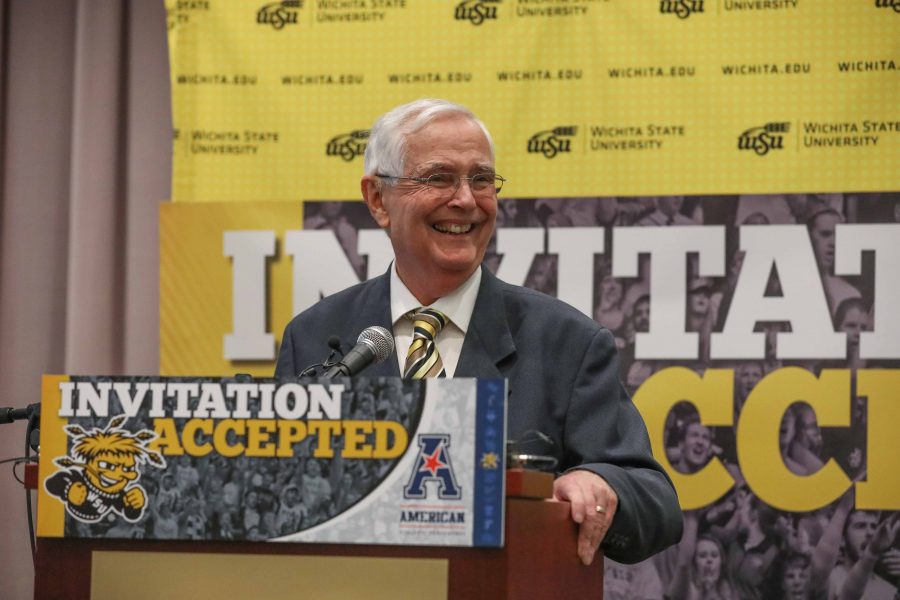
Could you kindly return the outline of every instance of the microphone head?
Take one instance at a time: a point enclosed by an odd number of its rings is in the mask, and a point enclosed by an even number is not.
[[[373,349],[375,355],[372,364],[377,364],[382,362],[390,356],[394,348],[394,341],[393,334],[383,327],[377,326],[370,326],[362,331],[358,338],[357,343],[363,343]]]
[[[333,350],[340,352],[341,350],[341,342],[339,336],[333,335],[328,338],[327,345]]]

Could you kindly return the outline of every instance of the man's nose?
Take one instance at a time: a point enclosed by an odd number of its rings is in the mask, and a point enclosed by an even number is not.
[[[475,206],[476,202],[473,192],[470,186],[471,182],[466,179],[461,179],[456,190],[448,203],[451,206],[458,206],[462,208],[467,208]]]

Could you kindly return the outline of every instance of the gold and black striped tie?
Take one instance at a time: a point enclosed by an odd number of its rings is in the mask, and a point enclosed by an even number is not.
[[[404,378],[417,379],[446,376],[443,364],[435,344],[435,338],[448,321],[447,317],[440,312],[430,308],[421,308],[409,314],[414,322],[413,340],[408,351],[404,371]]]

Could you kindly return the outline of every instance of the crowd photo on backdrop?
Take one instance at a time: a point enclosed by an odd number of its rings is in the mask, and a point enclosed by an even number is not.
[[[496,274],[505,259],[496,239],[510,231],[540,230],[536,248],[517,248],[521,252],[534,252],[522,277],[523,286],[573,301],[570,288],[561,280],[562,262],[579,260],[580,256],[551,250],[553,236],[586,228],[606,233],[603,246],[593,250],[590,301],[583,309],[610,332],[618,349],[618,368],[627,393],[635,395],[648,380],[674,366],[685,367],[702,376],[709,369],[728,369],[733,375],[732,426],[704,426],[691,402],[676,402],[665,420],[665,459],[677,473],[695,474],[714,461],[721,462],[735,482],[731,490],[701,508],[685,511],[684,534],[681,543],[635,565],[606,559],[605,597],[615,600],[676,600],[701,598],[894,599],[900,582],[900,528],[896,511],[858,509],[852,489],[814,510],[784,510],[762,501],[743,477],[737,447],[737,425],[748,398],[767,376],[794,367],[818,376],[827,369],[847,369],[851,383],[849,427],[824,427],[809,404],[798,401],[777,418],[779,455],[790,472],[802,478],[817,472],[832,460],[854,481],[866,480],[869,451],[880,448],[868,441],[868,398],[856,391],[860,369],[900,369],[900,360],[867,358],[860,348],[861,334],[872,334],[875,321],[876,272],[872,258],[857,276],[835,275],[836,228],[844,224],[878,228],[900,224],[900,192],[642,197],[500,198],[497,213],[497,233],[489,243],[481,268]],[[761,357],[721,360],[710,354],[711,335],[722,331],[730,313],[746,255],[739,242],[742,227],[798,226],[810,251],[810,269],[822,287],[808,289],[798,301],[802,309],[820,303],[827,308],[827,329],[846,334],[845,359],[786,359],[779,356],[779,335],[792,331],[787,321],[759,322],[754,329],[765,339]],[[719,227],[724,228],[724,275],[708,277],[698,275],[696,258],[689,257],[685,283],[684,330],[698,334],[696,359],[677,359],[638,355],[635,338],[650,331],[651,281],[648,265],[643,261],[635,278],[613,275],[614,237],[617,231],[632,228],[682,226]],[[336,220],[357,232],[375,227],[364,203],[342,202]],[[304,205],[305,220],[316,224],[327,203],[311,201]],[[783,293],[777,270],[771,271],[763,296],[776,298]],[[340,242],[349,260],[357,249]]]

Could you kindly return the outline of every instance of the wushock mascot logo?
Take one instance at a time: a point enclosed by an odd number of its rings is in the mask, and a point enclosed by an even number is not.
[[[404,489],[404,497],[408,499],[424,499],[427,495],[425,484],[430,481],[435,481],[438,485],[438,497],[443,500],[457,500],[462,497],[460,486],[457,484],[448,449],[450,445],[450,434],[420,434],[417,439],[420,450],[409,481]]]
[[[112,510],[131,522],[139,520],[143,514],[146,504],[146,491],[135,482],[141,476],[137,466],[145,462],[162,469],[167,464],[161,454],[148,448],[146,444],[157,437],[153,431],[145,430],[132,433],[121,428],[127,420],[127,416],[121,415],[111,418],[105,429],[94,429],[87,431],[75,424],[64,427],[72,440],[70,456],[57,458],[54,464],[63,468],[45,480],[45,488],[48,493],[58,498],[65,504],[67,512],[80,521],[88,523],[97,522]]]

